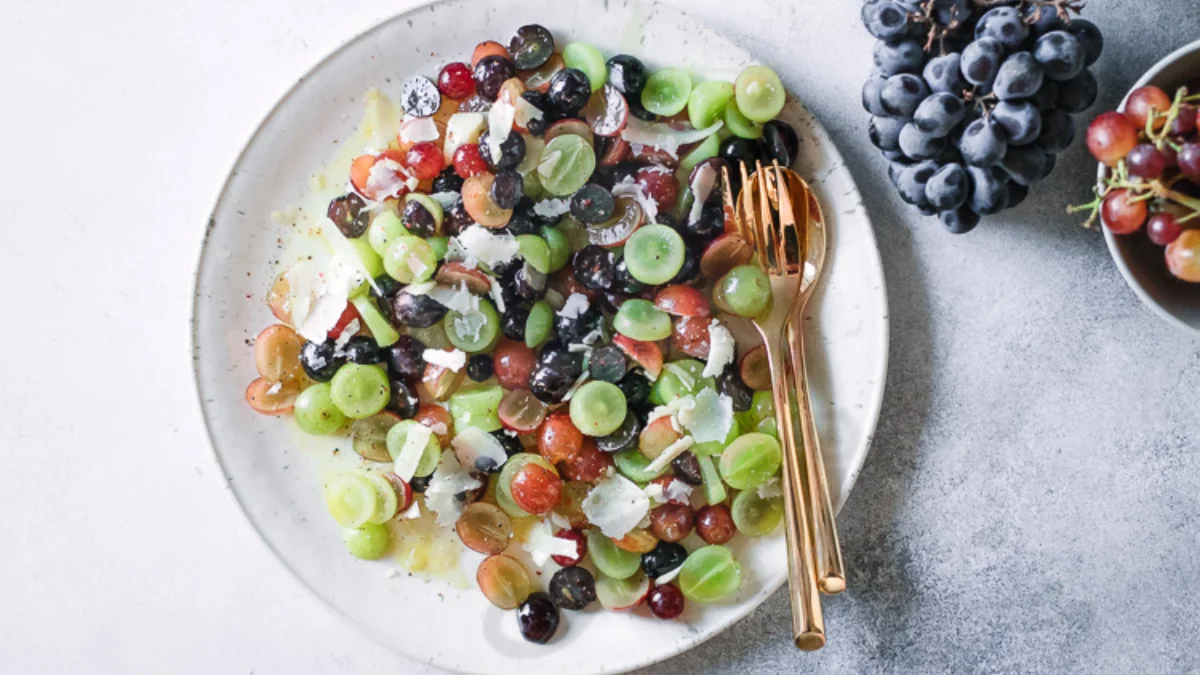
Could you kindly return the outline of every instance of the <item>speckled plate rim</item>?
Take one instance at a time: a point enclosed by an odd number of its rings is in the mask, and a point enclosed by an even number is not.
[[[202,271],[212,252],[208,245],[218,214],[224,205],[232,183],[247,155],[270,121],[292,102],[303,82],[353,45],[391,24],[452,0],[423,0],[407,10],[382,20],[345,41],[314,64],[284,92],[277,102],[265,113],[238,153],[220,186],[206,222],[193,274],[193,303],[189,324],[192,364],[191,373],[210,450],[221,471],[227,491],[262,543],[277,561],[320,606],[378,644],[406,659],[422,663],[418,655],[396,651],[373,627],[364,625],[348,614],[314,588],[263,533],[265,526],[244,503],[245,496],[233,485],[228,468],[219,451],[199,366],[200,343],[197,310],[205,300],[201,285]],[[886,386],[890,345],[890,322],[885,277],[873,228],[868,225],[862,235],[869,248],[872,266],[880,272],[874,300],[882,314],[875,355],[878,364],[877,381],[865,403],[866,440],[855,451],[847,476],[840,486],[836,509],[840,513],[863,467],[877,428]],[[755,595],[739,603],[720,627],[700,632],[690,632],[687,637],[644,658],[585,672],[622,673],[664,661],[705,642],[753,612],[786,581],[781,577],[764,584]],[[828,141],[825,150],[834,166],[830,171],[844,170],[850,189],[842,195],[843,200],[853,204],[863,219],[870,223],[857,185],[842,156],[821,124],[813,117],[814,125]],[[425,661],[428,665],[463,672],[484,672],[464,670],[432,660]],[[656,1],[631,1],[651,8],[660,4]],[[687,15],[683,10],[667,4],[669,10]],[[802,106],[789,95],[789,104]]]
[[[1193,335],[1200,335],[1200,327],[1194,326],[1186,322],[1161,305],[1143,286],[1134,273],[1119,248],[1118,236],[1102,225],[1100,226],[1109,254],[1127,285],[1150,310],[1168,323]],[[1200,39],[1181,47],[1162,58],[1136,81],[1123,98],[1117,109],[1118,112],[1124,112],[1129,95],[1135,90],[1150,83],[1165,70],[1184,57],[1195,54],[1200,54]],[[1097,173],[1097,185],[1102,188],[1107,174],[1107,166],[1098,162]]]

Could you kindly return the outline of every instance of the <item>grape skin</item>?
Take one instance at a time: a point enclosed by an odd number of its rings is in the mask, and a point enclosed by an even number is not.
[[[959,53],[956,52],[933,58],[926,63],[922,72],[924,80],[933,92],[958,94],[967,88],[968,84],[961,74],[961,61],[963,56]]]
[[[959,164],[951,163],[940,168],[931,176],[925,187],[926,198],[930,205],[940,211],[953,210],[958,208],[966,202],[969,190],[969,181],[967,173]]]
[[[1058,81],[1065,81],[1076,77],[1082,70],[1084,66],[1085,53],[1081,44],[1073,35],[1065,31],[1052,31],[1039,38],[1035,44],[1034,57],[1042,67],[1047,78]]]
[[[980,167],[988,167],[996,165],[1003,157],[1007,149],[1007,143],[1002,129],[998,124],[987,119],[981,118],[970,123],[965,130],[959,144],[959,148],[964,160],[970,165]]]
[[[993,118],[1004,131],[1009,143],[1014,146],[1021,146],[1031,143],[1036,140],[1042,129],[1042,119],[1041,115],[1033,104],[1027,101],[1002,101],[993,109]]]
[[[912,38],[892,43],[879,40],[875,46],[873,54],[876,70],[884,76],[890,76],[903,73],[916,73],[921,71],[924,60],[924,56],[921,44]]]
[[[907,73],[890,76],[882,89],[880,98],[883,108],[888,115],[910,119],[918,106],[929,94],[928,87],[920,77]]]
[[[1031,53],[1027,52],[1017,52],[1007,57],[998,70],[993,86],[993,90],[1000,99],[1007,100],[1023,98],[1033,95],[1040,87],[1043,81],[1044,75],[1043,69]]]
[[[990,86],[998,71],[1003,53],[1003,46],[997,39],[986,37],[977,40],[968,45],[963,51],[961,59],[961,72],[965,79],[972,84],[983,86]]]
[[[976,38],[991,37],[1010,49],[1018,48],[1028,35],[1028,28],[1023,22],[1019,13],[1016,8],[1003,6],[991,9],[982,16],[976,26],[975,34]]]
[[[900,149],[905,155],[914,159],[932,159],[938,156],[944,149],[946,145],[945,138],[921,130],[914,122],[909,122],[902,127],[898,140]]]
[[[924,100],[918,107],[913,116],[913,124],[922,131],[937,137],[943,137],[951,132],[954,127],[966,117],[966,109],[961,99],[949,93],[934,93]]]

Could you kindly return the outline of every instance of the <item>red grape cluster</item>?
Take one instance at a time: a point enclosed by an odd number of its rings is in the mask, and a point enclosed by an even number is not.
[[[1166,265],[1174,276],[1184,281],[1200,283],[1200,131],[1197,124],[1200,94],[1189,95],[1186,87],[1178,87],[1173,98],[1157,86],[1144,86],[1132,92],[1127,99],[1124,112],[1106,112],[1095,118],[1087,129],[1087,145],[1093,156],[1110,169],[1093,202],[1069,208],[1070,212],[1089,211],[1088,226],[1098,217],[1112,233],[1130,236],[1144,229],[1149,241],[1165,248]]]

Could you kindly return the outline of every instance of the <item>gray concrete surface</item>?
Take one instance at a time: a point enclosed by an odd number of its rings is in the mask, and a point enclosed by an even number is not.
[[[789,607],[782,591],[740,623],[708,643],[646,673],[906,672],[1180,672],[1200,670],[1195,641],[1200,628],[1200,340],[1163,323],[1140,304],[1113,267],[1099,233],[1080,230],[1063,205],[1086,199],[1095,166],[1080,141],[1061,157],[1056,171],[1019,208],[990,219],[968,236],[954,237],[901,203],[885,176],[886,164],[865,139],[867,116],[858,104],[861,82],[871,68],[871,39],[857,21],[858,1],[775,1],[732,16],[715,1],[687,8],[740,38],[782,74],[833,134],[859,183],[876,226],[889,289],[893,333],[888,384],[879,429],[864,471],[840,519],[850,590],[825,604],[830,645],[819,654],[799,654],[788,645]],[[1200,7],[1192,0],[1093,0],[1083,14],[1103,29],[1107,47],[1096,67],[1102,96],[1089,115],[1114,106],[1139,74],[1168,52],[1200,37]]]

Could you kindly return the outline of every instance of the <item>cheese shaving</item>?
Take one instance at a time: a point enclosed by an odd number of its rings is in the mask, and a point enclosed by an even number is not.
[[[456,349],[449,350],[431,349],[425,349],[423,353],[423,358],[426,363],[448,369],[454,372],[458,372],[465,366],[467,359],[466,355],[462,350]]]
[[[645,493],[634,483],[620,474],[614,474],[596,484],[582,502],[582,509],[591,524],[599,528],[604,535],[616,539],[623,537],[636,527],[649,512],[650,502]]]
[[[636,181],[632,176],[627,176],[613,186],[612,193],[615,197],[628,197],[633,199],[643,211],[647,222],[653,223],[657,222],[658,206],[656,200],[650,198],[645,191],[644,186]]]
[[[698,443],[718,441],[724,441],[732,428],[733,420],[732,399],[724,395],[718,395],[714,389],[704,389],[694,397],[694,404],[691,408],[679,412],[677,419]]]
[[[579,293],[572,293],[566,300],[560,311],[558,311],[558,315],[570,319],[576,319],[586,312],[589,307],[589,302],[586,295]]]
[[[515,109],[512,104],[502,101],[498,101],[491,106],[488,112],[488,132],[487,147],[494,163],[498,163],[502,157],[502,145],[508,138],[511,133],[515,116]]]
[[[467,468],[482,471],[496,470],[506,461],[507,455],[503,447],[495,437],[474,426],[469,426],[458,431],[451,442],[460,464]]]
[[[573,559],[577,557],[578,551],[577,544],[573,541],[554,536],[552,525],[544,518],[532,525],[526,535],[522,548],[529,553],[532,561],[537,567],[541,568],[555,556],[569,557]]]
[[[728,365],[734,361],[735,357],[736,342],[729,330],[715,319],[710,322],[709,330],[710,346],[706,365],[701,373],[702,377],[715,377],[720,375]]]
[[[513,259],[519,252],[519,245],[513,235],[507,234],[498,235],[477,224],[473,224],[451,239],[448,245],[447,259],[461,260],[471,268],[481,262],[493,268]]]
[[[393,462],[393,472],[406,482],[411,480],[419,463],[432,436],[432,431],[423,425],[417,424],[411,426],[406,434],[404,443]]]
[[[463,468],[453,452],[443,452],[436,469],[426,490],[426,505],[437,514],[436,521],[439,526],[450,527],[456,523],[463,510],[464,501],[459,498],[460,494],[480,487],[481,483]]]
[[[398,134],[399,140],[405,143],[415,143],[438,140],[440,136],[436,123],[431,117],[423,117],[419,118],[406,116],[400,126]]]
[[[656,458],[646,467],[645,471],[651,474],[655,474],[665,469],[676,458],[695,444],[695,440],[690,436],[684,436],[669,446]]]

